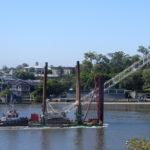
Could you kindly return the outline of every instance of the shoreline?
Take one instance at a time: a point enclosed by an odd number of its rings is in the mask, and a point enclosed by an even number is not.
[[[136,105],[134,104],[139,105],[150,105],[150,102],[136,102],[130,101],[132,102],[118,101],[108,101],[104,102],[104,105]],[[72,104],[76,102],[74,102],[49,102],[52,104]],[[15,103],[15,105],[30,105],[39,104],[43,104],[41,103]],[[4,103],[0,103],[0,105],[10,105],[5,103]],[[96,104],[96,102],[94,102],[91,104]],[[86,103],[85,105],[87,105]]]
[[[150,102],[104,102],[104,105],[127,105],[125,104],[130,105],[136,105],[134,104],[139,105],[150,105]],[[51,102],[51,104],[73,104],[73,102]],[[91,104],[96,104],[96,102],[95,102]]]

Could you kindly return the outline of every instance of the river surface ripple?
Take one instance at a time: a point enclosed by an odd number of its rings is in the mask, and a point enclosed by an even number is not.
[[[104,127],[98,128],[44,128],[39,128],[31,129],[26,127],[16,128],[0,128],[0,150],[125,150],[126,146],[125,144],[127,140],[137,137],[138,138],[142,137],[150,140],[150,105],[126,105],[105,104],[104,121]],[[30,117],[30,113],[36,113],[41,114],[41,105],[15,105],[21,117],[22,116],[26,116]],[[2,113],[7,111],[8,107],[5,105],[0,105],[0,117]],[[71,117],[73,116],[73,112],[70,116]]]

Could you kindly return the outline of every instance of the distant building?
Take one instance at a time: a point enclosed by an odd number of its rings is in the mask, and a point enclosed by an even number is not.
[[[75,72],[75,68],[73,67],[60,67],[62,66],[58,67],[56,67],[50,66],[52,67],[48,67],[48,73],[47,77],[50,78],[57,78],[63,76],[61,75],[74,74]],[[35,77],[43,77],[44,69],[44,67],[38,66],[31,66],[33,67],[27,66],[29,67],[24,67],[23,71],[31,72],[33,73]]]
[[[11,68],[9,72],[9,74],[13,75],[13,73],[14,73],[18,70],[15,68]]]
[[[73,67],[62,67],[63,73],[64,75],[71,74],[75,74],[75,68]]]
[[[44,70],[44,68],[40,66],[31,66],[33,67],[29,66],[28,67],[24,67],[23,71],[31,72],[37,74],[43,74]]]
[[[35,89],[39,87],[37,86],[43,81],[39,80],[26,80],[26,81],[30,86],[30,87]]]
[[[62,68],[60,67],[50,67],[51,72],[51,76],[54,77],[60,77],[62,74]]]
[[[59,77],[63,75],[72,74],[76,73],[75,72],[75,68],[73,67],[51,67],[52,75]]]
[[[0,77],[0,93],[3,89],[3,78]]]
[[[9,89],[14,95],[24,97],[28,97],[30,94],[30,85],[26,82],[22,80],[17,80],[9,82],[10,89],[9,87]]]

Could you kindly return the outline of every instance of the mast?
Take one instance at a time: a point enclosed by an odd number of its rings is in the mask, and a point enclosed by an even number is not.
[[[82,123],[82,112],[81,107],[80,92],[80,68],[79,61],[77,61],[76,68],[76,100],[78,103],[77,102],[78,107],[77,105],[76,119],[79,124]]]
[[[42,123],[45,124],[45,115],[46,103],[45,98],[46,100],[46,90],[47,76],[47,70],[48,64],[46,61],[45,65],[44,70],[43,85],[43,92],[42,105]]]

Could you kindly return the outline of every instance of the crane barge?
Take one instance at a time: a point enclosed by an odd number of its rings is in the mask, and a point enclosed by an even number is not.
[[[87,110],[86,110],[85,114],[83,114],[81,97],[80,96],[80,68],[79,61],[77,61],[76,68],[76,102],[74,103],[65,110],[61,112],[55,110],[52,105],[51,105],[49,100],[46,100],[46,94],[47,74],[47,68],[48,64],[46,62],[44,70],[43,89],[43,93],[42,108],[42,112],[40,122],[38,119],[38,115],[36,114],[31,114],[31,118],[29,122],[29,126],[32,127],[46,127],[44,126],[53,127],[63,127],[82,126],[102,126],[103,124],[103,78],[99,77],[95,78],[95,88],[91,100],[88,104]],[[75,120],[73,121],[68,118],[67,118],[66,114],[73,109],[76,109],[75,116]],[[93,103],[91,102],[95,102],[96,106],[96,108],[94,114],[95,117],[89,117],[90,111],[90,105]]]

